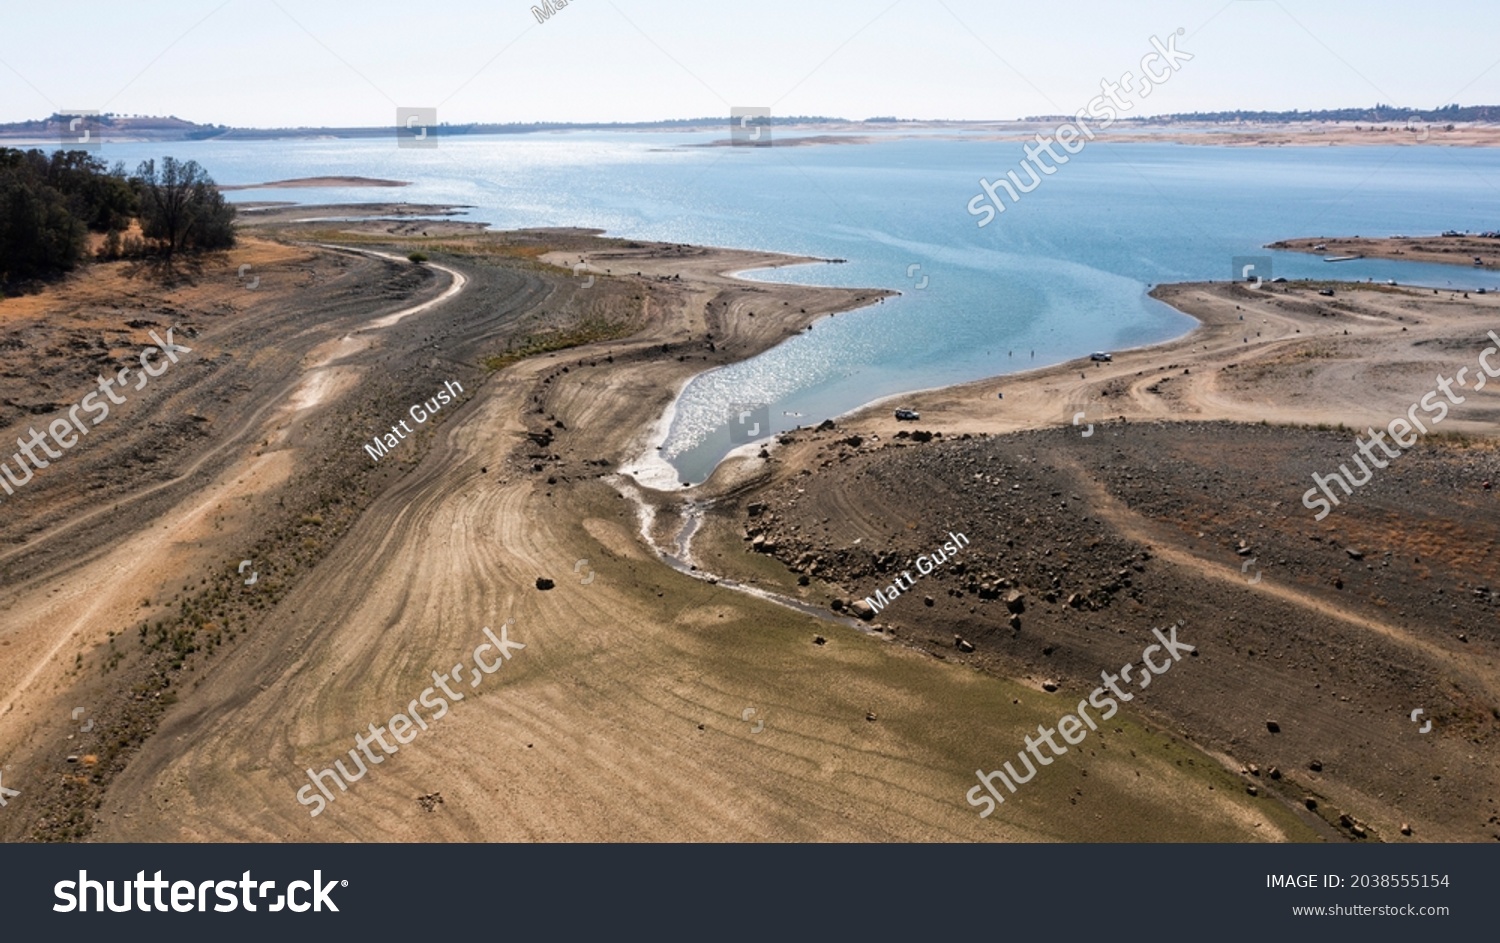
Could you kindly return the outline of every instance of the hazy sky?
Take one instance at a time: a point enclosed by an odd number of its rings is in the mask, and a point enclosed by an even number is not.
[[[0,123],[77,109],[176,116],[200,122],[262,127],[390,125],[397,106],[437,107],[439,121],[634,120],[725,115],[731,106],[769,106],[775,114],[975,119],[1075,112],[1151,50],[1151,38],[1184,29],[1177,48],[1195,57],[1130,114],[1240,108],[1277,110],[1388,104],[1409,107],[1500,103],[1500,6],[1495,0],[1033,0],[1007,3],[994,0],[573,0],[539,25],[525,0],[328,1],[324,0],[54,0],[49,4],[6,0],[0,42]]]

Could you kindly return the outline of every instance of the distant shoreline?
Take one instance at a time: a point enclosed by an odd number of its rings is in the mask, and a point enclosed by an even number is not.
[[[273,188],[287,189],[298,188],[333,187],[402,187],[409,186],[411,182],[352,176],[316,176],[250,184],[218,185],[219,191],[232,191]]]
[[[1500,147],[1500,123],[1478,121],[1437,124],[1414,121],[1177,121],[1148,118],[1115,120],[1108,128],[1092,127],[1095,136],[1118,143],[1149,142],[1235,147],[1330,146],[1417,146]],[[772,146],[804,146],[822,144],[865,144],[902,139],[1027,140],[1039,133],[1046,135],[1069,118],[1060,116],[994,121],[789,121],[771,123]],[[172,127],[107,127],[101,130],[104,146],[116,144],[314,140],[319,141],[394,138],[394,127],[250,129],[220,128],[186,124]],[[695,146],[724,146],[739,142],[731,142],[728,118],[677,123],[621,124],[587,123],[526,126],[476,124],[433,127],[435,139],[589,132],[658,134],[721,132],[722,138]],[[0,147],[65,149],[61,134],[43,129],[0,126]]]
[[[1482,271],[1493,271],[1500,266],[1500,237],[1465,233],[1448,235],[1371,237],[1305,237],[1278,241],[1268,244],[1266,248],[1320,255],[1327,259],[1358,257],[1464,266]]]

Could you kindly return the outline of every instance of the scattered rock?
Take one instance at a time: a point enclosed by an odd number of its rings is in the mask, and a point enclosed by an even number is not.
[[[1246,789],[1247,793],[1252,796],[1258,796],[1259,792],[1258,787],[1252,784],[1247,784]]]
[[[1273,720],[1266,720],[1266,729],[1271,733],[1279,733],[1280,729],[1279,724]]]
[[[1005,596],[1005,603],[1008,611],[1014,614],[1019,614],[1025,612],[1024,593],[1018,590],[1012,590]]]
[[[875,614],[875,610],[867,603],[862,600],[858,600],[851,604],[849,608],[856,617],[866,621],[872,620]]]
[[[820,635],[815,635],[813,642],[816,645],[822,645],[826,644],[826,638]]]
[[[866,712],[865,719],[870,722],[874,722],[878,719],[874,712]]]
[[[1303,801],[1306,808],[1310,810],[1315,810],[1319,806],[1317,801],[1314,797],[1306,796]]]
[[[435,811],[437,805],[445,804],[440,792],[434,792],[434,793],[417,797],[417,800],[425,810],[430,813]]]
[[[1316,772],[1322,771],[1323,767],[1322,763],[1317,758],[1310,760],[1309,769]]]
[[[1268,771],[1268,776],[1274,780],[1279,780],[1282,775],[1278,767],[1273,766]]]
[[[1409,823],[1402,822],[1400,826],[1400,831],[1403,836],[1410,836],[1414,833]]]
[[[1352,559],[1358,561],[1364,559],[1364,552],[1351,548],[1345,548],[1346,554]]]
[[[1059,686],[1057,682],[1050,680],[1048,680],[1043,682],[1042,686],[1043,690],[1050,693],[1058,690]]]
[[[536,589],[545,591],[554,588],[555,584],[553,580],[545,577],[538,577],[535,582]]]
[[[970,653],[975,651],[975,646],[960,636],[954,635],[955,645],[961,652]]]

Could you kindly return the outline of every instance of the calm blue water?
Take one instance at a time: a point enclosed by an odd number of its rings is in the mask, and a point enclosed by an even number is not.
[[[128,164],[164,153],[197,160],[226,185],[337,173],[414,181],[402,190],[334,189],[235,192],[232,199],[338,202],[384,199],[473,205],[470,217],[502,226],[590,225],[620,236],[770,250],[850,260],[846,265],[816,265],[756,274],[764,280],[897,289],[905,294],[863,310],[831,317],[758,358],[697,377],[680,397],[662,455],[676,468],[663,478],[700,482],[733,446],[731,420],[750,406],[763,403],[771,432],[814,423],[884,396],[1059,362],[1091,351],[1143,345],[1184,333],[1194,323],[1145,295],[1158,282],[1230,278],[1234,256],[1271,256],[1275,275],[1403,282],[1455,288],[1498,287],[1496,277],[1458,267],[1367,261],[1328,264],[1313,256],[1268,252],[1260,246],[1288,236],[1410,234],[1495,228],[1500,218],[1500,151],[1435,147],[1243,148],[1093,142],[982,230],[966,209],[982,175],[993,180],[1019,165],[1022,143],[943,139],[885,140],[868,146],[692,148],[718,134],[554,133],[441,140],[436,149],[400,149],[393,141],[221,142],[163,145],[107,145],[100,156]]]

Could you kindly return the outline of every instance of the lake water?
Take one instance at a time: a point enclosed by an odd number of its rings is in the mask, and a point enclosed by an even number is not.
[[[1095,141],[982,229],[966,209],[981,176],[994,179],[1019,166],[1022,143],[925,137],[858,146],[699,148],[721,134],[571,132],[446,138],[432,149],[398,148],[392,140],[106,144],[100,156],[127,164],[165,153],[198,160],[222,184],[326,175],[360,175],[413,181],[403,190],[309,189],[234,191],[236,201],[355,202],[384,199],[473,205],[469,217],[503,227],[588,226],[626,237],[768,250],[848,260],[848,264],[802,266],[754,275],[770,281],[897,289],[903,296],[829,319],[754,359],[703,374],[686,386],[671,413],[663,449],[637,466],[643,483],[700,482],[762,416],[770,423],[759,436],[821,421],[883,397],[1051,364],[1102,349],[1115,350],[1164,340],[1188,331],[1194,322],[1146,296],[1154,283],[1229,278],[1236,256],[1271,256],[1274,276],[1386,281],[1466,289],[1499,287],[1496,276],[1460,267],[1363,260],[1330,264],[1312,256],[1264,251],[1264,243],[1296,236],[1419,234],[1496,228],[1500,211],[1500,151],[1429,146],[1245,148]]]

